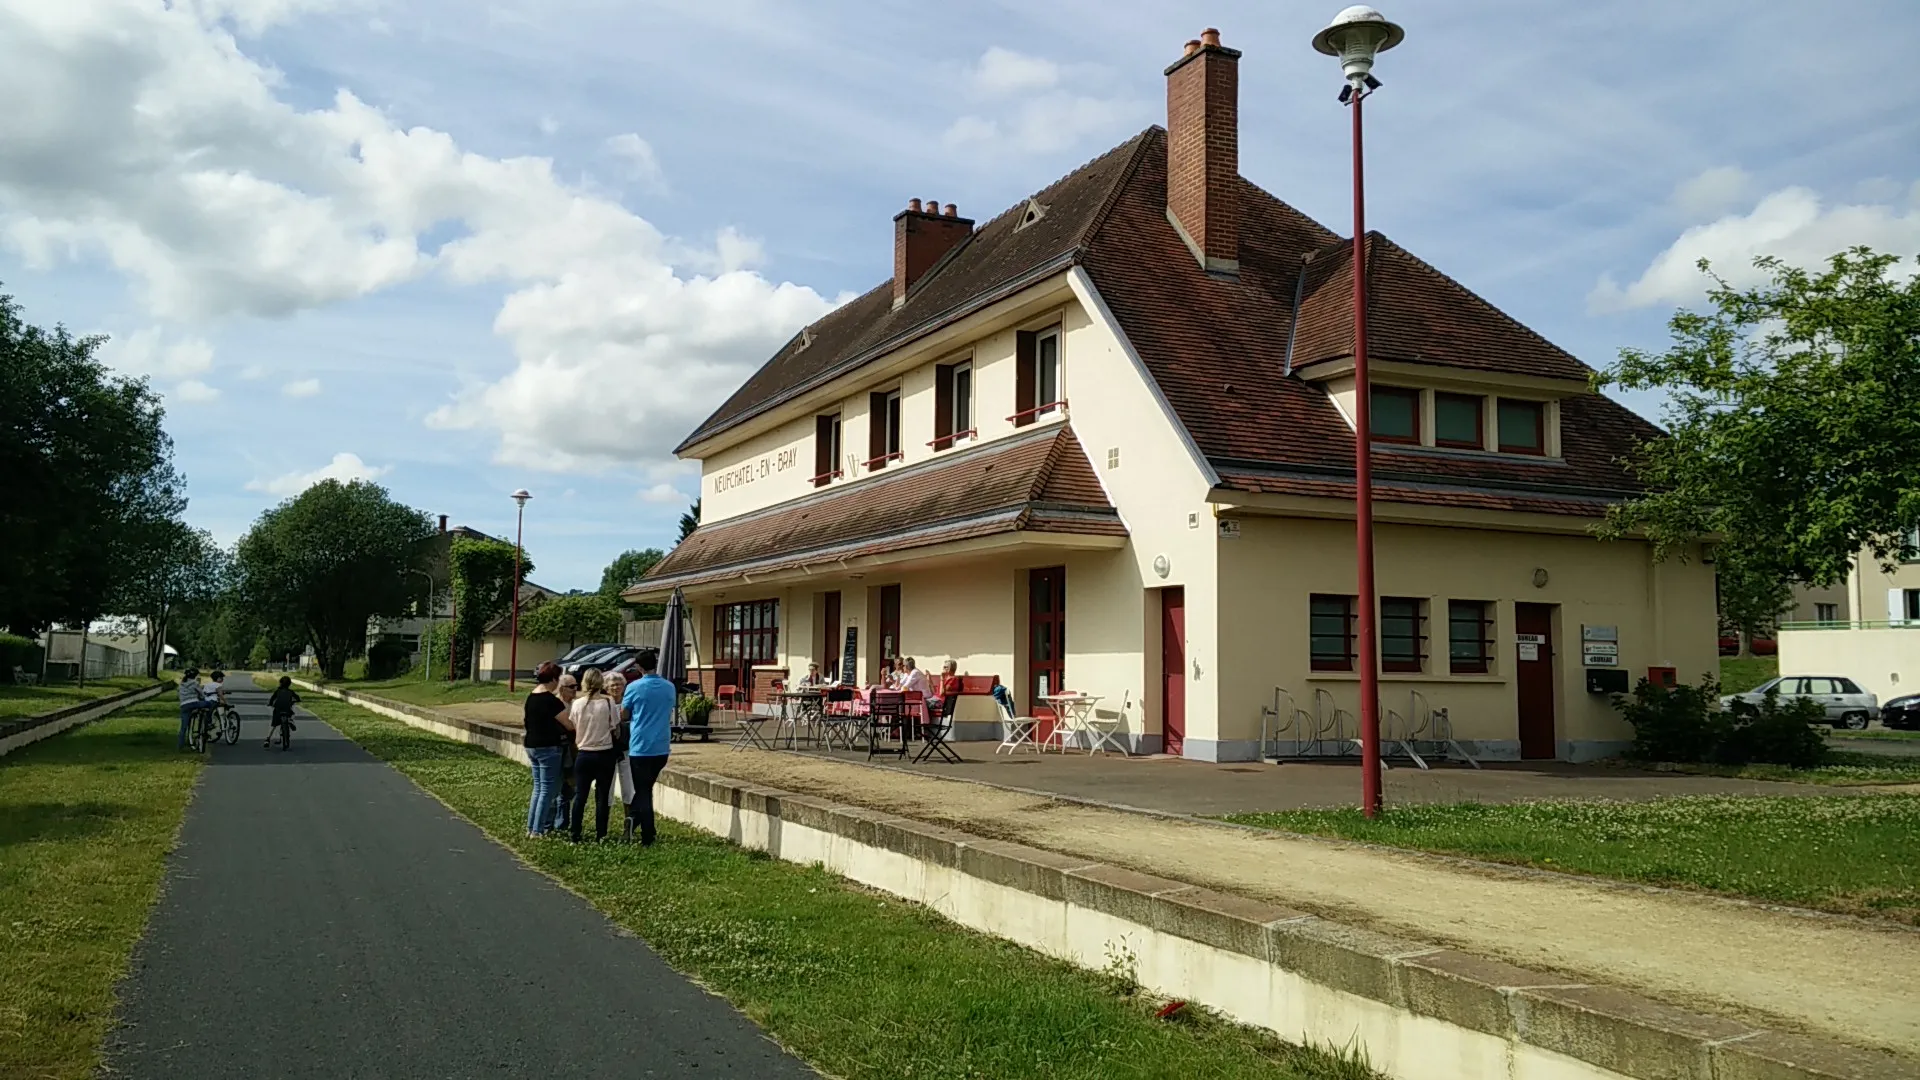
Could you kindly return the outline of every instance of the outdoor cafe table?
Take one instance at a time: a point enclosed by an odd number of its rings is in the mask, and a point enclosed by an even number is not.
[[[1040,696],[1040,700],[1053,708],[1058,719],[1056,733],[1083,733],[1088,741],[1088,754],[1092,753],[1108,740],[1106,734],[1100,731],[1092,721],[1093,710],[1099,701],[1103,700],[1102,696],[1079,693],[1064,693]],[[1067,748],[1064,738],[1059,738],[1059,744],[1063,754]]]
[[[787,729],[788,749],[794,749],[803,725],[807,728],[806,739],[818,743],[820,735],[820,728],[824,712],[824,689],[803,689],[781,691],[778,695],[781,709],[781,723]]]

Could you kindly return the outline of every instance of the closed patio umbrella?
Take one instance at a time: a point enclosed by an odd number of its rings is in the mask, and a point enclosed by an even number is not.
[[[685,622],[686,618],[685,601],[681,590],[676,588],[667,602],[658,661],[658,674],[670,682],[679,691],[685,686],[687,676]]]

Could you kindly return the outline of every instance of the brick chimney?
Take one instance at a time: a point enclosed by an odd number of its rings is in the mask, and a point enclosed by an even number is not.
[[[895,225],[894,270],[892,283],[893,305],[896,309],[903,305],[912,286],[946,254],[970,236],[974,222],[970,219],[959,217],[955,206],[949,203],[943,211],[938,201],[929,200],[923,209],[921,200],[916,198],[893,219]]]
[[[439,529],[439,533],[444,534],[448,531],[448,524],[449,516],[445,514],[441,514],[438,518]]]
[[[1213,273],[1238,274],[1238,207],[1237,69],[1241,51],[1221,46],[1219,30],[1209,28],[1196,40],[1187,42],[1183,57],[1166,69],[1168,98],[1168,216],[1205,269]]]

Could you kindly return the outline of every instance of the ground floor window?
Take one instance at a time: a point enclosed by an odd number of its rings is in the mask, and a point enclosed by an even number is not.
[[[1488,671],[1492,650],[1492,621],[1490,613],[1491,605],[1484,601],[1452,600],[1449,604],[1448,621],[1449,663],[1451,674],[1483,674]]]
[[[1310,598],[1310,654],[1312,671],[1353,671],[1355,664],[1356,597],[1315,594]]]
[[[751,665],[773,663],[778,657],[778,599],[717,605],[714,610],[714,649],[716,661],[721,663]]]
[[[1380,601],[1380,633],[1382,670],[1392,672],[1418,672],[1422,670],[1426,649],[1426,635],[1424,631],[1424,602],[1418,598],[1384,597]]]

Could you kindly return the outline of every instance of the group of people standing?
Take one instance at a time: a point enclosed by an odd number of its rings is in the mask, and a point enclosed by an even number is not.
[[[670,753],[671,721],[678,695],[674,685],[657,674],[657,654],[647,650],[636,659],[641,676],[629,684],[623,675],[590,668],[576,682],[551,661],[536,669],[536,686],[524,703],[524,745],[532,768],[533,784],[527,827],[530,837],[566,829],[574,841],[582,841],[589,790],[593,794],[596,838],[604,840],[608,831],[613,784],[618,780],[625,818],[623,836],[630,841],[637,828],[643,846],[655,843],[657,833],[651,793]]]

